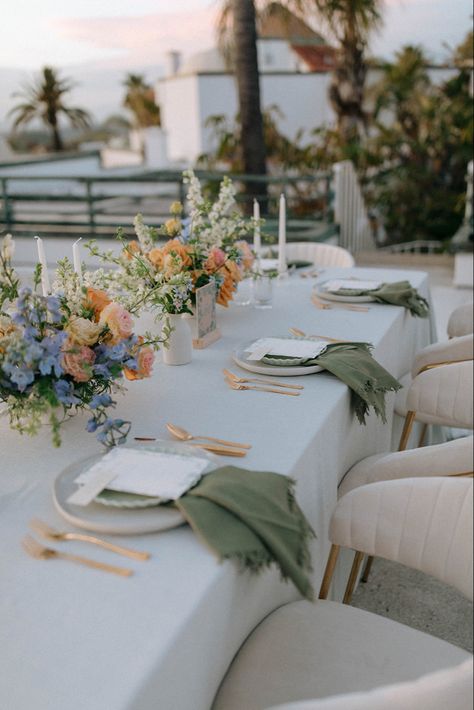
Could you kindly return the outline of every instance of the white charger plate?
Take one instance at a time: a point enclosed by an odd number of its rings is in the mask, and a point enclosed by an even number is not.
[[[254,373],[267,375],[275,377],[298,376],[313,374],[322,371],[322,367],[318,365],[302,366],[282,366],[270,365],[254,361],[248,359],[246,351],[255,340],[255,338],[239,346],[233,351],[232,356],[235,363],[240,367]]]
[[[185,520],[179,510],[171,506],[160,505],[159,499],[152,499],[157,502],[147,502],[150,507],[138,506],[133,503],[133,499],[144,499],[146,496],[136,496],[107,491],[107,502],[94,501],[86,506],[77,506],[66,501],[77,488],[75,481],[78,475],[102,458],[105,453],[87,457],[68,466],[55,480],[53,486],[53,501],[56,508],[65,520],[80,528],[95,532],[110,534],[140,534],[170,529],[184,524]],[[202,451],[196,452],[195,448],[176,442],[162,441],[151,444],[134,446],[133,448],[177,453],[207,459],[209,464],[205,474],[219,467],[219,460],[209,452]],[[123,507],[126,495],[129,495],[129,502],[135,507]],[[111,502],[115,496],[115,503]]]
[[[372,296],[368,295],[354,296],[348,296],[340,295],[337,293],[328,291],[325,287],[325,282],[314,285],[314,293],[319,297],[326,300],[331,301],[351,303],[363,303],[374,302],[375,300]]]

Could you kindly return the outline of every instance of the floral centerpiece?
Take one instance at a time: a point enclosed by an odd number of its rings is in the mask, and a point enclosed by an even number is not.
[[[253,253],[245,238],[254,229],[254,220],[245,219],[235,209],[235,187],[229,178],[225,177],[221,183],[218,197],[214,205],[204,198],[199,180],[192,171],[185,171],[184,182],[188,185],[187,200],[189,208],[189,217],[183,219],[183,205],[175,201],[170,208],[171,216],[160,229],[155,229],[144,224],[142,216],[138,214],[133,222],[137,239],[130,242],[125,240],[121,231],[117,235],[123,244],[122,254],[115,256],[110,252],[101,253],[94,243],[89,244],[90,252],[104,261],[115,264],[118,269],[107,272],[100,270],[94,274],[86,274],[85,278],[113,290],[123,302],[141,295],[142,305],[169,314],[192,313],[196,289],[211,282],[215,282],[217,303],[225,307],[229,304],[245,272],[250,270],[253,263]]]
[[[57,447],[60,443],[60,427],[63,421],[83,409],[91,414],[86,426],[89,432],[96,432],[97,439],[106,445],[123,443],[130,428],[130,422],[110,417],[108,411],[116,405],[112,396],[120,390],[123,377],[132,380],[150,377],[157,342],[133,334],[133,318],[122,305],[112,300],[105,291],[83,286],[72,278],[69,293],[58,291],[53,295],[43,297],[29,288],[20,288],[20,282],[11,266],[12,241],[6,237],[1,247],[0,286],[0,400],[6,403],[11,426],[23,433],[36,434],[46,418],[51,426],[53,442]],[[35,271],[35,288],[40,281],[40,268]]]

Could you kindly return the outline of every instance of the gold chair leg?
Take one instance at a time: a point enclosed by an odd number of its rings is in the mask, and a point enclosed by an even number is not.
[[[374,556],[368,556],[364,568],[361,578],[361,582],[366,583],[368,580],[372,566],[374,560]]]
[[[340,549],[340,545],[336,545],[332,544],[326,567],[320,589],[319,595],[319,599],[327,599],[328,594],[334,572],[335,567],[338,557]]]
[[[428,424],[424,423],[426,424],[423,424],[419,439],[418,446],[418,447],[422,447],[423,446],[427,431],[428,427]]]
[[[350,604],[356,581],[359,569],[364,557],[364,552],[356,552],[345,592],[343,600],[343,604]]]
[[[416,415],[416,412],[412,411],[408,411],[406,417],[399,445],[399,451],[405,450],[407,445]]]

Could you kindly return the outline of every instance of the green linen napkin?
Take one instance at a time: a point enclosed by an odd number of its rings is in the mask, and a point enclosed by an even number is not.
[[[429,304],[407,280],[389,283],[384,283],[378,288],[374,290],[340,289],[335,293],[342,296],[353,296],[370,295],[378,302],[401,306],[407,308],[415,316],[424,318],[429,316]]]
[[[196,533],[222,560],[231,559],[253,572],[258,572],[274,563],[279,566],[283,579],[291,579],[303,596],[312,600],[314,592],[307,573],[312,572],[308,543],[315,535],[294,497],[294,481],[286,476],[269,472],[256,472],[232,466],[225,466],[205,475],[198,484],[174,503]]]
[[[365,418],[371,406],[384,423],[386,422],[385,409],[385,394],[389,391],[396,391],[402,388],[400,383],[372,357],[370,350],[372,346],[367,343],[350,342],[346,343],[328,344],[325,350],[315,358],[302,360],[296,363],[294,358],[288,358],[281,356],[265,356],[261,361],[267,364],[283,366],[293,366],[297,364],[306,366],[319,365],[333,374],[346,384],[352,390],[352,401],[358,419],[361,424],[365,424]]]

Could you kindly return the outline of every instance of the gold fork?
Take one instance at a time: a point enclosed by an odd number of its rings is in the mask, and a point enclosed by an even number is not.
[[[150,558],[150,553],[133,550],[101,539],[87,534],[72,532],[63,532],[58,530],[41,520],[34,518],[30,521],[29,525],[33,530],[46,539],[62,541],[73,540],[87,542],[101,547],[115,553],[139,560],[146,560]]]
[[[63,552],[44,546],[36,540],[31,535],[26,535],[21,542],[23,549],[32,557],[38,559],[63,559],[121,576],[128,577],[133,574],[133,570],[111,565],[73,554]]]
[[[327,310],[335,308],[343,309],[360,312],[367,312],[371,309],[368,307],[345,303],[332,304],[326,303],[322,301],[313,293],[311,297],[311,301],[316,307],[320,309]]]
[[[223,373],[227,379],[237,383],[260,383],[266,385],[292,389],[296,389],[301,390],[305,388],[301,385],[295,385],[287,383],[282,383],[275,380],[267,380],[260,378],[245,378],[239,377],[233,373],[226,369],[223,369]]]
[[[267,387],[254,386],[241,384],[227,378],[226,377],[226,382],[232,389],[237,390],[253,390],[263,392],[268,392],[275,393],[283,395],[295,396],[299,396],[300,392],[278,390],[273,388]]]

